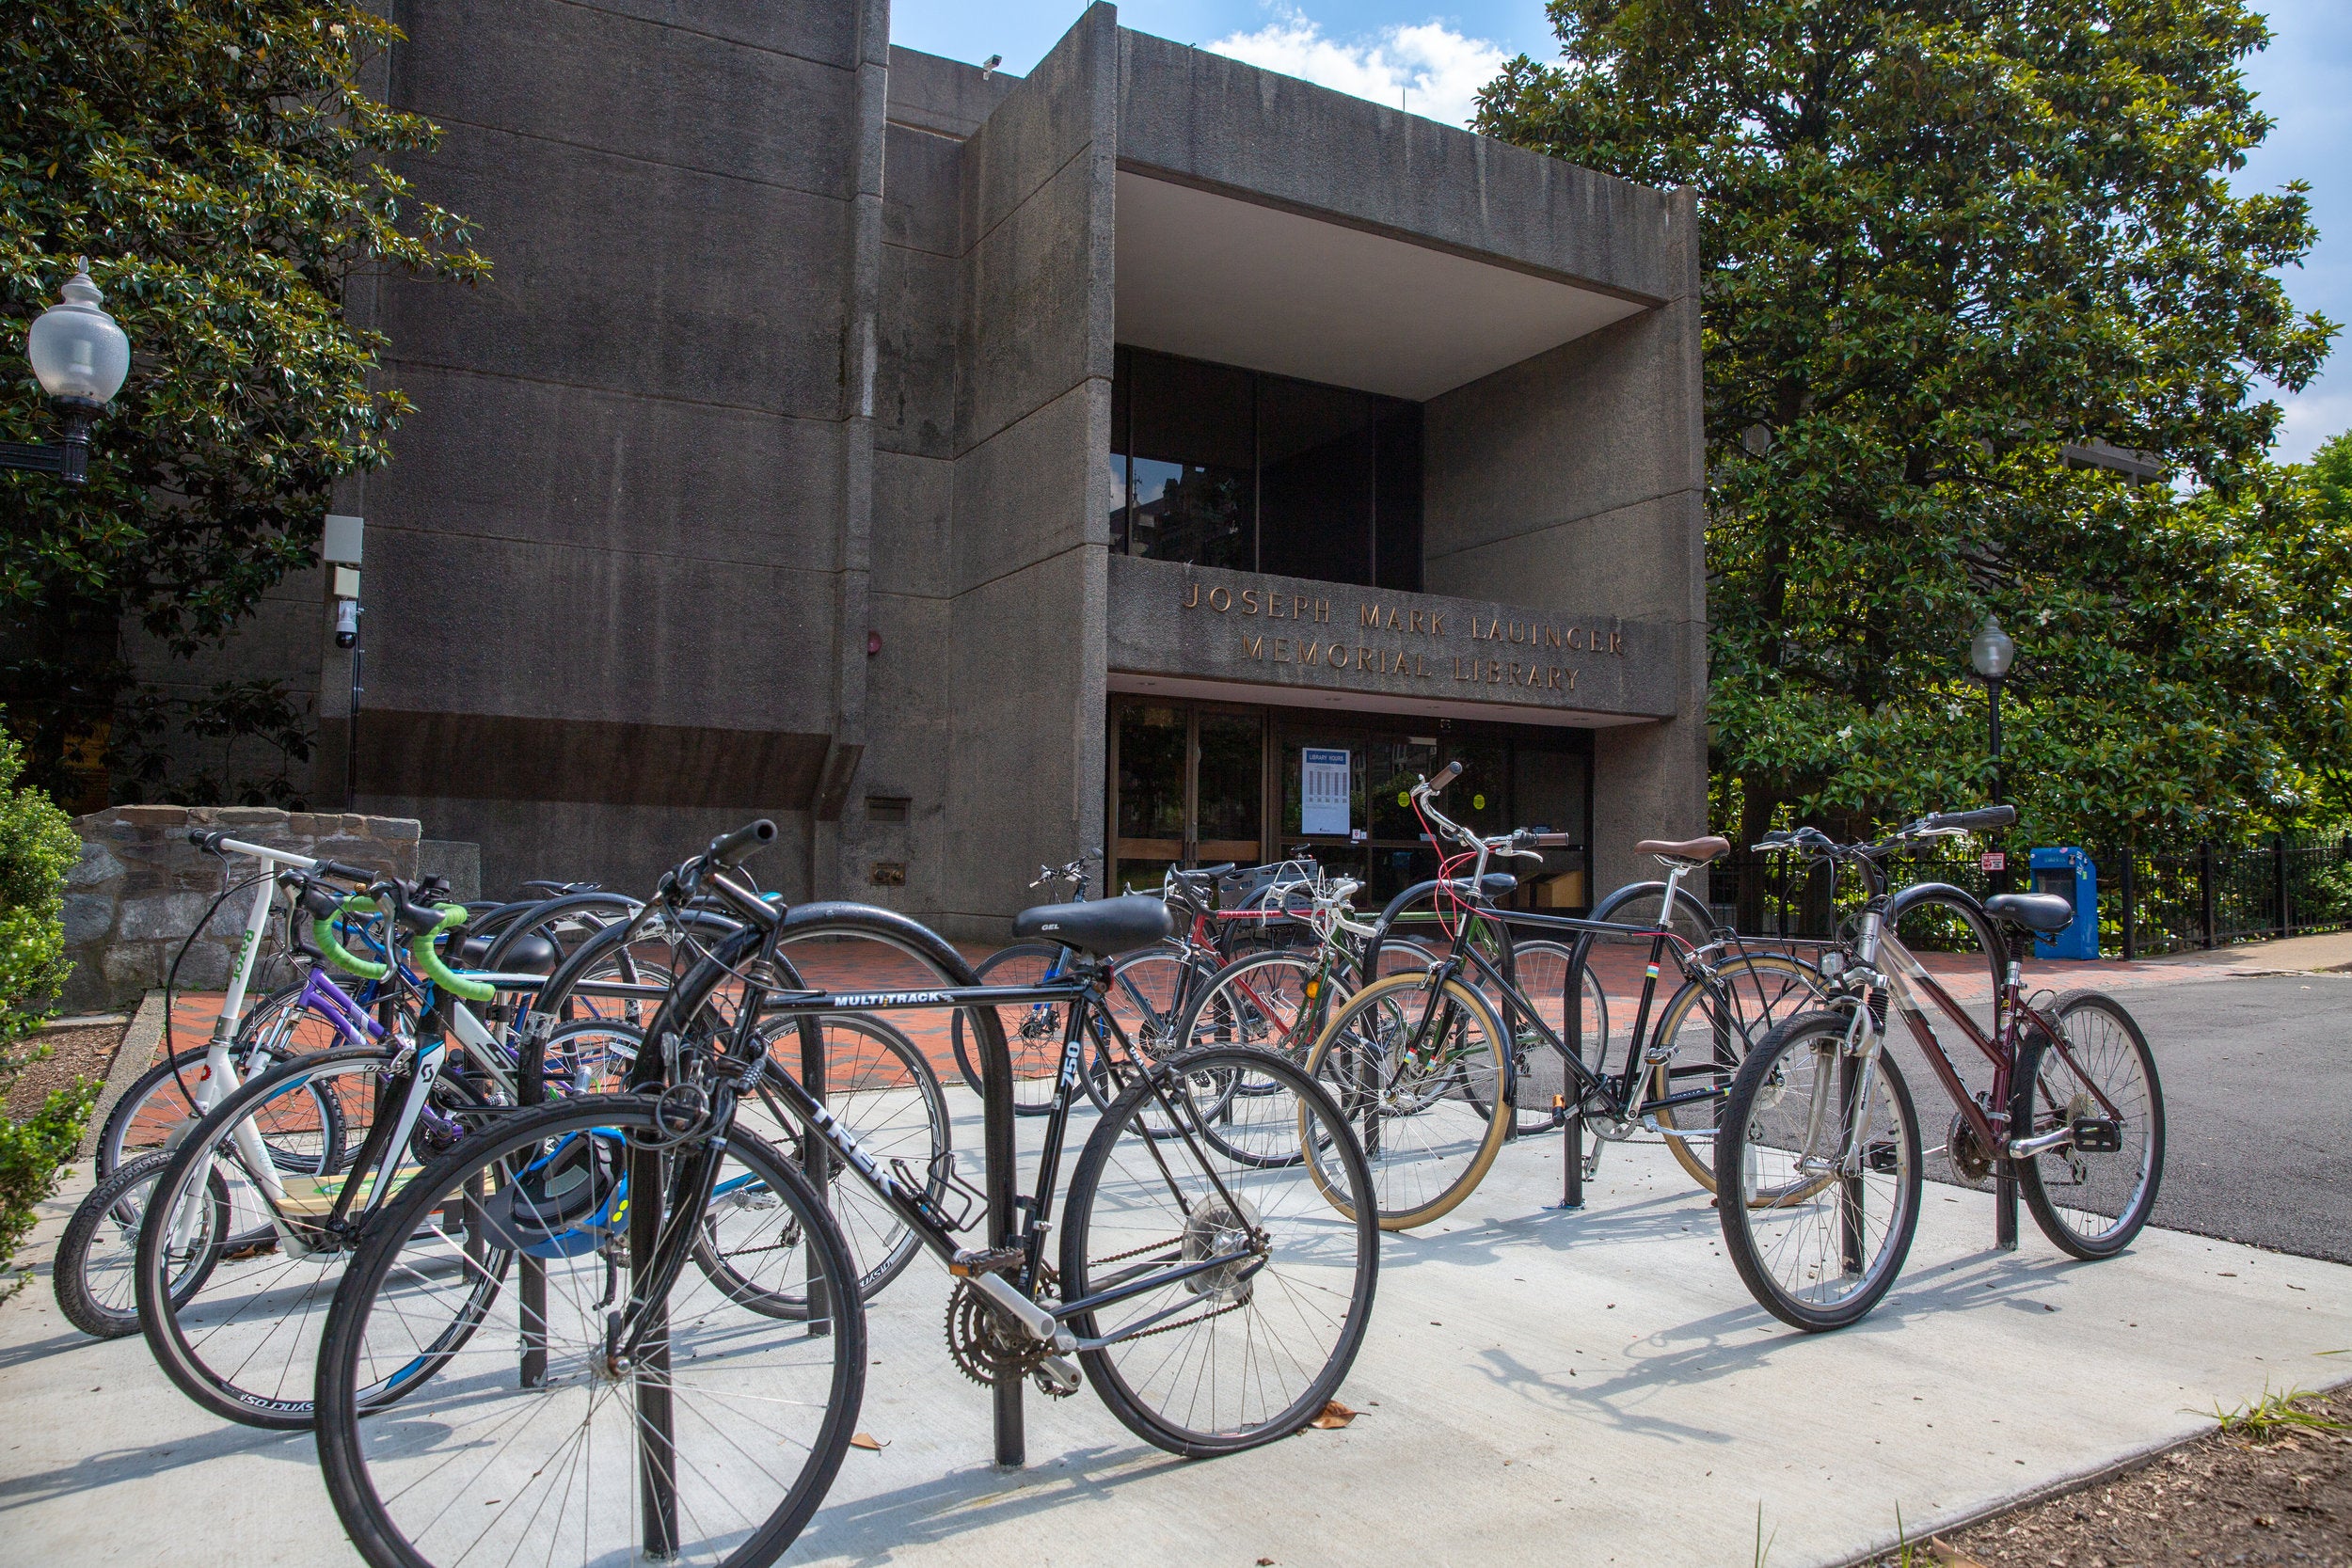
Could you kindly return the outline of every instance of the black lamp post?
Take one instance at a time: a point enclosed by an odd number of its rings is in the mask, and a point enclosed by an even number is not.
[[[2000,708],[2001,687],[2014,661],[2016,644],[1990,615],[1971,641],[1970,659],[1974,671],[1988,688],[1990,741],[1992,770],[1992,804],[2002,804],[2000,767],[2001,752]],[[2005,852],[2000,870],[1994,873],[1994,891],[2008,891],[2009,879]]]
[[[0,467],[48,473],[72,485],[85,483],[90,425],[120,388],[129,369],[130,349],[126,334],[102,306],[102,294],[87,274],[87,258],[81,258],[74,276],[62,287],[61,301],[43,311],[27,331],[26,350],[36,376],[62,417],[62,436],[56,444],[0,442]]]

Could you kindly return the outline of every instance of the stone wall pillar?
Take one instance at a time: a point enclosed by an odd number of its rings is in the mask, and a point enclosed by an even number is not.
[[[82,855],[69,874],[63,914],[68,957],[74,965],[61,1002],[67,1013],[98,1013],[132,1007],[150,990],[163,985],[174,955],[222,890],[258,871],[257,862],[208,855],[187,842],[190,828],[218,828],[246,841],[415,879],[421,825],[415,819],[333,814],[291,814],[278,809],[138,805],[118,807],[74,819]],[[242,894],[214,915],[182,964],[177,984],[187,990],[222,988],[248,903]]]

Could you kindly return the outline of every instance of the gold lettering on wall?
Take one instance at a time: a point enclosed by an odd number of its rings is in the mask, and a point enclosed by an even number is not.
[[[1425,656],[1407,647],[1243,632],[1239,633],[1242,657],[1251,662],[1315,666],[1335,682],[1344,680],[1350,671],[1383,678],[1435,679]],[[1480,611],[1468,615],[1467,640],[1579,654],[1624,657],[1622,622],[1604,626],[1557,623]],[[1178,606],[1182,610],[1329,625],[1331,599],[1285,591],[1289,585],[1271,580],[1236,589],[1194,579],[1187,580]],[[1454,654],[1450,673],[1453,681],[1550,692],[1575,692],[1578,667]],[[1356,630],[1405,639],[1447,637],[1449,620],[1457,614],[1377,597],[1358,600]]]

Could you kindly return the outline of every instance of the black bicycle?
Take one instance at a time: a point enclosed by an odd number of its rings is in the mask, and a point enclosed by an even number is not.
[[[779,910],[744,887],[733,867],[775,831],[763,821],[723,838],[664,879],[665,903],[715,895],[742,928],[682,947],[691,961],[652,1016],[627,1093],[572,1100],[502,1120],[413,1178],[389,1206],[339,1291],[318,1370],[319,1451],[331,1497],[355,1544],[378,1568],[478,1560],[663,1560],[764,1566],[794,1539],[823,1497],[853,1432],[866,1359],[864,1312],[839,1231],[806,1173],[736,1118],[740,1100],[768,1088],[804,1130],[806,1163],[870,1189],[958,1277],[945,1324],[951,1356],[977,1382],[1032,1380],[1050,1396],[1073,1393],[1084,1378],[1132,1432],[1170,1451],[1199,1457],[1252,1448],[1299,1430],[1324,1408],[1351,1365],[1367,1327],[1378,1263],[1370,1176],[1335,1103],[1294,1065],[1262,1053],[1213,1047],[1154,1065],[1124,1086],[1078,1153],[1063,1212],[1057,1265],[1045,1255],[1059,1163],[1089,1029],[1120,1030],[1103,991],[1109,960],[1168,934],[1164,903],[1132,896],[1030,909],[1015,931],[1072,947],[1085,961],[1054,985],[979,988],[955,949],[924,927],[888,911],[836,903]],[[944,1007],[966,1010],[993,1079],[1009,1067],[997,1006],[1062,1003],[1071,1021],[1033,1193],[989,1215],[994,1245],[957,1245],[987,1201],[943,1160],[930,1171],[878,1162],[799,1081],[772,1070],[765,1030],[778,1021]],[[810,990],[785,982],[784,945],[801,973],[822,974],[825,943],[881,943],[923,982],[880,992]],[[485,1291],[485,1261],[518,1255],[541,1263],[535,1290]],[[421,1358],[395,1405],[365,1409],[360,1391]],[[808,1304],[798,1323],[762,1308],[785,1292]],[[453,1348],[444,1327],[464,1311],[486,1320]],[[1277,1092],[1230,1093],[1242,1074]],[[685,1267],[696,1256],[723,1258],[725,1270]]]

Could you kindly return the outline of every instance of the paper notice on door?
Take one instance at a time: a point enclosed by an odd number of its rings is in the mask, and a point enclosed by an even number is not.
[[[1302,748],[1301,833],[1347,835],[1350,832],[1350,752],[1343,749]]]

